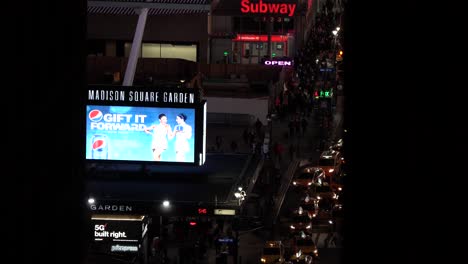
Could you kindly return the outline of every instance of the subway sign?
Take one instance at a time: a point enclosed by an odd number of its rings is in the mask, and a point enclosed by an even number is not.
[[[293,17],[295,12],[298,1],[290,1],[284,0],[280,1],[266,0],[240,0],[240,11],[244,14],[270,14],[278,16],[279,15]]]

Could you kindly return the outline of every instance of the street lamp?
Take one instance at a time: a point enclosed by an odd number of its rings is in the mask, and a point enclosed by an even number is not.
[[[242,201],[244,201],[246,196],[246,192],[245,191],[244,192],[242,187],[238,187],[238,192],[235,192],[234,195],[237,200],[238,198],[238,202],[239,206],[241,205]]]
[[[163,200],[162,204],[161,204],[163,208],[159,215],[159,236],[162,237],[163,233],[163,215],[165,211],[166,213],[171,210],[170,207],[171,209],[170,201],[168,199],[164,199],[166,200]]]
[[[340,27],[336,27],[336,29],[332,31],[333,36],[334,34],[334,39],[333,48],[335,60],[336,60],[336,48],[337,42],[336,44],[337,40],[338,34],[340,30]]]
[[[333,90],[336,90],[337,70],[337,42],[338,32],[340,31],[340,27],[336,27],[336,29],[332,31],[333,36],[334,34],[333,45],[333,58],[332,56],[333,61],[333,65],[335,72],[334,82],[334,86]],[[332,96],[332,105],[335,105],[336,103],[336,97],[334,96]],[[341,54],[340,55],[341,57]]]
[[[338,26],[337,29],[332,31],[333,36],[334,34],[333,45],[333,57],[334,61],[332,62],[335,63],[336,61],[336,44],[339,28]]]

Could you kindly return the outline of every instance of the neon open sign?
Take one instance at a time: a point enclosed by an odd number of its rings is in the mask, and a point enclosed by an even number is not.
[[[292,65],[292,61],[285,61],[269,60],[265,60],[264,63],[266,65],[273,65],[286,66],[290,66]]]

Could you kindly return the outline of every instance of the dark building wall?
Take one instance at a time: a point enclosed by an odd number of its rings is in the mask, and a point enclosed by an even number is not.
[[[208,19],[206,14],[196,15],[149,16],[147,18],[144,35],[143,36],[143,42],[193,42],[198,44],[198,62],[203,63],[207,63],[208,32],[207,34]],[[102,15],[88,14],[87,38],[91,39],[122,40],[132,41],[134,36],[138,19],[138,15]]]

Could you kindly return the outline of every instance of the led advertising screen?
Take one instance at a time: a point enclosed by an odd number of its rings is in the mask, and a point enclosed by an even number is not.
[[[181,108],[167,108],[119,106],[87,105],[86,143],[86,159],[95,159],[133,161],[194,162],[195,140],[195,109]]]
[[[93,219],[93,232],[95,241],[110,242],[140,242],[144,225],[141,221],[130,221],[96,220]]]
[[[202,103],[195,100],[193,89],[188,90],[192,93],[179,89],[175,90],[128,87],[93,87],[88,89],[88,101],[86,107],[86,160],[99,161],[112,161],[191,164],[202,165],[205,159],[204,124],[205,120],[206,102]]]

